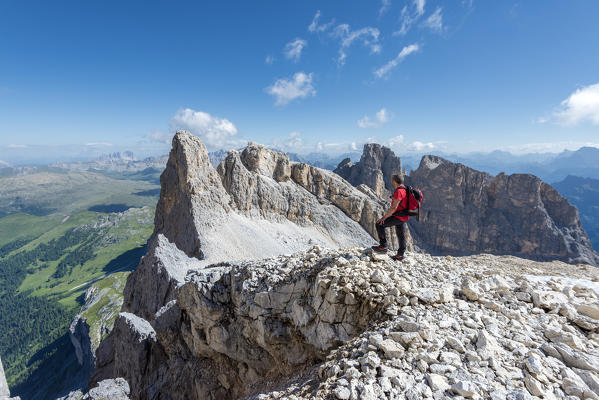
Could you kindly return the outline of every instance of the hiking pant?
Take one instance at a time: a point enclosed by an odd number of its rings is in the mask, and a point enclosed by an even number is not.
[[[395,226],[396,233],[398,238],[399,245],[398,254],[403,255],[406,249],[405,222],[392,216],[387,218],[383,224],[376,223],[376,228],[380,243],[380,245],[385,246],[387,245],[387,241],[385,232],[385,228],[391,227]]]

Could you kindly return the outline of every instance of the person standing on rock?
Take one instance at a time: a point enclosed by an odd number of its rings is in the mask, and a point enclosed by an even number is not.
[[[398,238],[399,246],[397,253],[390,258],[397,260],[403,260],[406,247],[406,242],[405,225],[409,218],[408,216],[402,216],[400,210],[406,209],[409,198],[406,187],[403,184],[403,177],[395,173],[391,178],[391,183],[394,188],[391,205],[384,215],[376,222],[376,228],[379,239],[379,246],[372,246],[373,250],[379,252],[387,252],[387,242],[385,230],[386,228],[395,226],[396,233]]]

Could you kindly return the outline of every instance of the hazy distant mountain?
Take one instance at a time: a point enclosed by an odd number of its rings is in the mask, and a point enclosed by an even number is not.
[[[165,167],[168,156],[166,155],[155,157],[148,157],[141,160],[137,160],[132,152],[128,151],[106,154],[102,155],[94,160],[90,161],[68,162],[60,162],[52,164],[51,167],[56,167],[68,170],[88,170],[101,171],[124,172],[128,173],[141,171],[151,168],[161,172]]]
[[[123,161],[131,161],[135,160],[135,157],[133,152],[129,151],[125,151],[123,152],[117,152],[100,155],[97,159],[99,161],[122,160]]]
[[[476,152],[463,154],[448,154],[433,152],[434,155],[438,155],[453,162],[457,162],[482,171],[495,175],[503,172],[507,174],[520,173],[527,173],[535,175],[548,182],[555,182],[563,180],[566,176],[571,175],[599,179],[599,149],[594,147],[583,147],[575,151],[566,150],[560,153],[533,153],[518,155],[498,150],[487,153]],[[418,165],[404,155],[400,155],[407,165]]]
[[[574,205],[578,208],[582,223],[590,238],[595,250],[599,249],[599,180],[590,178],[583,178],[570,175],[562,181],[553,184],[554,187]]]
[[[302,162],[321,168],[330,170],[334,170],[338,166],[340,162],[346,158],[349,158],[353,161],[358,161],[361,156],[361,152],[350,152],[342,154],[336,156],[332,156],[324,153],[317,152],[313,152],[303,155],[288,152],[286,153],[289,157],[291,161]]]

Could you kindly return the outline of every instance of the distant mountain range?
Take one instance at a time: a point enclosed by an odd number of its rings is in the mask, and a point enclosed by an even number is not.
[[[575,206],[578,208],[580,217],[584,228],[587,232],[595,250],[599,249],[599,180],[590,178],[583,178],[570,175],[562,181],[552,184],[555,188]]]
[[[451,161],[461,163],[470,167],[495,175],[503,172],[507,174],[520,173],[529,173],[535,175],[548,182],[557,182],[563,180],[569,175],[599,179],[599,148],[591,147],[583,147],[575,151],[566,150],[560,153],[535,153],[520,155],[515,155],[508,152],[498,150],[488,153],[470,153],[462,155],[441,153],[437,154]],[[401,156],[407,165],[419,165],[408,157]]]
[[[460,154],[435,151],[428,153],[420,153],[395,151],[402,160],[402,164],[408,172],[418,166],[423,155],[428,154],[440,156],[448,160],[466,165],[472,168],[495,175],[503,172],[507,174],[520,173],[529,173],[535,175],[548,182],[558,182],[564,179],[569,175],[599,179],[599,148],[593,147],[583,147],[575,151],[567,150],[560,153],[531,153],[518,155],[505,151],[497,150],[490,152],[475,152]],[[166,163],[168,155],[149,157],[138,160],[132,151],[106,153],[90,161],[79,161],[59,162],[48,165],[55,167],[82,170],[107,170],[124,172],[140,171],[146,168],[153,168],[162,169]],[[286,153],[292,161],[302,162],[325,169],[334,170],[346,157],[355,162],[359,161],[361,153],[356,151],[337,155],[331,155],[319,152],[313,152],[306,154],[299,154],[291,152]],[[211,164],[216,167],[226,155],[228,150],[218,150],[209,153]],[[0,160],[0,175],[7,175],[6,168],[17,168],[20,173],[27,172],[24,166],[17,166],[11,167],[8,162]]]

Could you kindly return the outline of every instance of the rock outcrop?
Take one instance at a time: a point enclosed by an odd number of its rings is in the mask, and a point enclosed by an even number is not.
[[[129,272],[117,272],[93,284],[88,289],[85,294],[85,302],[78,314],[74,317],[69,329],[69,336],[74,348],[77,361],[81,368],[80,373],[86,382],[95,367],[95,352],[101,341],[112,329],[116,318],[123,304],[123,294],[124,284]]]
[[[425,197],[422,217],[419,223],[412,224],[411,228],[419,246],[432,253],[453,254],[491,253],[496,254],[510,254],[540,260],[558,259],[571,263],[586,263],[599,266],[599,255],[593,251],[589,238],[583,228],[576,209],[551,186],[532,175],[520,174],[492,176],[436,156],[424,156],[418,169],[412,172],[406,181],[422,190]]]
[[[314,399],[443,398],[454,394],[469,398],[567,398],[568,394],[593,399],[599,376],[599,298],[591,267],[577,267],[556,262],[544,264],[510,257],[478,256],[456,258],[410,253],[403,264],[361,249],[331,250],[315,246],[309,251],[257,261],[226,263],[188,272],[185,283],[176,289],[176,296],[148,321],[128,312],[121,313],[108,340],[103,342],[97,357],[104,357],[102,346],[112,349],[111,373],[128,381],[133,399],[181,398],[198,399]],[[559,277],[567,272],[569,279]],[[538,280],[547,282],[542,288]]]
[[[364,145],[362,156],[358,163],[354,163],[348,158],[343,160],[334,171],[336,173],[356,187],[363,184],[369,187],[378,195],[387,198],[388,191],[392,191],[391,178],[392,174],[406,174],[403,170],[400,158],[396,156],[393,151],[386,147],[373,143]]]
[[[0,360],[0,400],[19,400],[20,398],[19,396],[11,398],[10,396],[10,392],[6,379],[1,359]]]

